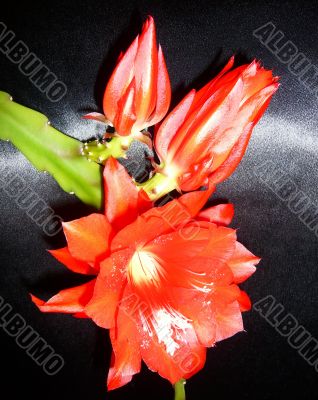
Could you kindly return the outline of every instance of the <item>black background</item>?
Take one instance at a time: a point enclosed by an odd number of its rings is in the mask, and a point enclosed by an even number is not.
[[[80,139],[92,136],[96,128],[94,123],[81,120],[80,115],[87,111],[100,109],[103,89],[120,51],[124,50],[141,28],[142,22],[149,13],[155,18],[159,40],[164,50],[174,92],[174,105],[192,86],[199,87],[214,75],[232,53],[240,53],[239,62],[258,58],[281,77],[281,87],[254,133],[246,156],[235,174],[219,188],[216,197],[227,199],[235,203],[236,213],[232,226],[239,227],[239,239],[251,250],[263,258],[258,271],[244,286],[254,302],[269,294],[274,296],[314,337],[318,337],[317,314],[317,238],[259,178],[249,173],[258,165],[270,160],[287,172],[299,189],[304,191],[314,202],[317,196],[317,99],[253,35],[253,30],[271,20],[314,64],[318,65],[317,47],[318,37],[318,8],[315,1],[178,1],[56,1],[38,3],[9,1],[5,9],[1,5],[1,19],[68,87],[68,94],[59,103],[51,103],[4,55],[0,55],[0,89],[9,92],[16,101],[46,114],[57,128]],[[63,288],[78,284],[83,281],[53,260],[45,249],[60,246],[63,242],[62,235],[52,240],[45,237],[40,229],[0,190],[1,250],[0,294],[40,333],[65,360],[65,367],[55,376],[49,377],[15,344],[14,340],[1,331],[1,398],[16,400],[29,396],[33,399],[131,399],[135,398],[168,399],[173,396],[170,384],[145,368],[130,384],[114,392],[106,393],[105,379],[109,362],[110,347],[107,332],[97,328],[91,321],[75,319],[69,316],[40,313],[29,300],[28,292],[32,291],[45,298]],[[187,383],[188,399],[287,399],[292,394],[301,399],[317,399],[317,372],[255,311],[244,314],[245,331],[209,350],[205,368]],[[1,143],[1,163],[5,162],[66,220],[88,214],[90,210],[73,197],[62,192],[52,177],[36,172],[22,155],[8,143]]]

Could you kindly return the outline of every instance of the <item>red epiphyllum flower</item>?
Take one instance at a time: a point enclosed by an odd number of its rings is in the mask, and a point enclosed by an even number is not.
[[[211,183],[216,184],[227,178],[235,169],[244,155],[252,130],[266,109],[272,96],[278,88],[277,77],[273,77],[272,72],[261,67],[259,62],[254,61],[250,64],[241,66],[230,71],[235,61],[233,56],[222,71],[211,81],[199,91],[192,90],[181,102],[165,119],[157,131],[155,138],[155,147],[162,163],[158,169],[158,171],[176,181],[179,188],[186,191],[194,190],[206,183],[208,176]]]
[[[108,389],[115,389],[129,382],[134,374],[140,371],[142,359],[148,367],[173,383],[191,376],[203,367],[205,362],[206,348],[243,330],[241,311],[250,309],[250,299],[237,285],[252,275],[259,260],[236,240],[236,231],[227,227],[233,216],[233,206],[229,204],[218,205],[201,211],[213,189],[188,193],[160,207],[150,208],[150,202],[142,191],[138,191],[125,170],[113,159],[108,159],[104,173],[106,198],[105,215],[95,214],[63,224],[68,246],[51,253],[73,271],[85,274],[96,274],[97,278],[84,285],[62,291],[46,302],[33,297],[34,303],[44,312],[61,312],[74,314],[79,317],[89,317],[99,326],[109,329],[113,350],[112,364],[108,377]]]
[[[103,103],[103,107],[105,115],[94,113],[89,114],[85,117],[103,122],[110,121],[115,128],[116,132],[121,135],[128,135],[137,133],[144,129],[161,121],[167,112],[170,104],[171,94],[170,82],[164,58],[161,47],[157,48],[156,40],[155,25],[152,17],[149,16],[143,27],[141,35],[137,37],[125,53],[121,55],[117,65],[106,87]]]

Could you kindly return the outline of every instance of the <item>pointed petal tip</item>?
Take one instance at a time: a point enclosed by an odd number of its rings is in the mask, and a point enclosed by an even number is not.
[[[155,29],[155,25],[153,17],[150,15],[148,15],[144,23],[142,28],[142,32],[141,35],[142,35],[149,31],[154,31]]]
[[[111,368],[108,375],[107,382],[107,388],[109,391],[117,389],[127,384],[132,380],[133,376],[134,375],[129,375],[123,376],[125,375],[119,376],[121,377],[115,375],[115,371],[113,374],[112,372],[112,368]]]
[[[231,69],[233,67],[235,60],[235,54],[233,54],[229,59],[226,65],[228,69]]]
[[[93,267],[92,267],[87,263],[78,260],[72,256],[70,252],[68,247],[66,246],[67,247],[59,248],[60,249],[47,250],[50,254],[52,256],[58,261],[64,265],[65,267],[74,272],[86,275],[94,275],[97,273],[96,272]]]
[[[119,162],[112,156],[111,156],[107,159],[103,173],[104,177],[107,172],[107,169],[110,169],[111,171],[115,170],[118,166]]]
[[[147,18],[147,20],[146,20],[148,24],[148,28],[151,24],[152,25],[156,24],[154,22],[154,18],[150,15],[148,15]]]
[[[31,301],[40,309],[40,307],[44,305],[45,303],[46,302],[38,298],[31,293],[29,293],[30,297],[31,297]]]
[[[86,114],[82,116],[82,119],[89,120],[93,120],[101,123],[106,124],[107,120],[104,114],[103,114],[96,112],[93,112]]]
[[[255,264],[253,265],[258,265],[262,259],[261,257],[255,256],[253,257],[255,257],[253,263]]]
[[[241,290],[240,293],[240,295],[237,301],[238,301],[240,309],[241,312],[245,312],[250,310],[252,304],[250,299],[246,292]]]

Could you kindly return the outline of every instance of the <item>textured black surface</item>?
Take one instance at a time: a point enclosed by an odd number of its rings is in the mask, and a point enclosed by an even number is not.
[[[95,132],[95,124],[79,119],[84,111],[100,108],[103,89],[120,51],[125,49],[138,31],[147,14],[154,15],[159,39],[165,53],[176,102],[194,85],[198,87],[212,77],[234,51],[242,62],[256,57],[280,76],[282,85],[261,122],[255,130],[245,159],[234,175],[219,187],[216,197],[227,199],[235,203],[236,213],[232,226],[239,227],[238,237],[247,247],[263,258],[258,271],[244,286],[254,302],[268,295],[274,296],[313,336],[318,338],[317,295],[317,237],[254,173],[255,167],[269,161],[286,172],[298,189],[303,191],[315,205],[318,190],[317,165],[317,99],[253,34],[254,30],[271,20],[313,64],[318,64],[317,47],[318,8],[315,1],[266,1],[168,1],[85,1],[27,2],[23,5],[11,0],[5,9],[1,8],[1,20],[67,85],[68,93],[60,102],[52,103],[19,72],[18,68],[0,53],[0,89],[9,92],[16,101],[45,113],[57,128],[78,138],[91,137]],[[173,397],[169,383],[145,369],[127,386],[111,393],[106,393],[105,381],[110,349],[107,332],[97,328],[89,320],[78,320],[69,316],[41,314],[29,300],[28,290],[46,298],[62,288],[77,284],[83,280],[68,272],[45,252],[45,248],[55,248],[63,243],[63,237],[47,239],[39,227],[0,189],[1,250],[0,295],[65,358],[65,366],[57,376],[48,376],[0,329],[2,355],[1,396],[14,400],[29,397],[33,399],[131,399],[135,398],[168,399]],[[241,333],[209,350],[205,368],[187,383],[188,400],[204,398],[222,400],[234,397],[238,399],[287,399],[290,393],[301,399],[317,399],[317,372],[255,310],[244,315],[246,333]],[[7,163],[13,172],[22,176],[28,184],[66,220],[87,214],[90,210],[73,197],[62,192],[51,177],[36,172],[22,155],[8,143],[0,143],[1,164]]]

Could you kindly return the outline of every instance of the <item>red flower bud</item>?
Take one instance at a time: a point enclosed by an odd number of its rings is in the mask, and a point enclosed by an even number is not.
[[[250,64],[241,66],[230,71],[234,62],[233,56],[222,71],[211,81],[199,91],[192,90],[181,102],[165,119],[157,131],[155,138],[155,147],[162,163],[158,171],[177,181],[177,186],[182,190],[188,191],[196,189],[205,184],[209,178],[211,184],[219,183],[228,177],[236,168],[243,156],[253,129],[267,107],[272,96],[278,88],[277,77],[273,77],[272,72],[262,68],[258,62],[254,61]]]
[[[157,49],[154,19],[149,16],[143,27],[141,35],[136,38],[125,53],[121,56],[117,65],[111,76],[105,91],[103,103],[103,107],[106,118],[114,125],[116,131],[121,135],[127,135],[137,133],[144,129],[161,121],[167,112],[170,104],[171,90],[169,78],[164,58],[161,47]]]

